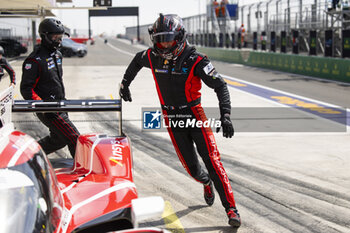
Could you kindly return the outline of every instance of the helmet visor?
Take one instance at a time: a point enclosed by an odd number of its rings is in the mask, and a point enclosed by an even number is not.
[[[159,49],[166,50],[173,48],[176,44],[176,42],[174,41],[170,41],[168,42],[164,42],[156,43],[156,45]]]
[[[154,43],[158,43],[167,42],[176,41],[176,37],[178,34],[179,33],[171,32],[158,32],[160,33],[155,33],[152,35],[152,39]]]
[[[159,50],[158,51],[162,53],[167,53],[171,52],[176,45],[177,44],[176,37],[177,34],[173,32],[161,32],[153,34],[153,42]]]

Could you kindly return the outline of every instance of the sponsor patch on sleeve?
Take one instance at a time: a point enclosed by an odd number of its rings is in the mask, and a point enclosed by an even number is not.
[[[55,64],[53,60],[52,60],[47,63],[48,65],[48,69],[51,69],[55,67]]]
[[[27,63],[25,66],[26,71],[27,70],[31,69],[32,65],[32,64]]]
[[[215,69],[211,62],[207,64],[203,69],[203,70],[207,76],[212,71]]]

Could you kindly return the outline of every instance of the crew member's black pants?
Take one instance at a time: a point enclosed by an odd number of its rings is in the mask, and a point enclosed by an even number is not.
[[[339,0],[332,0],[332,5],[333,9],[337,9],[336,8],[339,2]]]
[[[207,120],[206,116],[203,109],[200,104],[193,107],[180,110],[163,110],[166,125],[173,144],[180,160],[187,172],[197,181],[203,184],[207,183],[210,179],[213,181],[214,185],[220,196],[221,202],[225,209],[231,208],[235,208],[235,204],[233,192],[226,172],[220,160],[220,156],[213,133],[210,127],[179,127],[178,123],[175,127],[173,122],[180,121],[187,121],[193,119],[204,122]],[[197,151],[202,158],[209,174],[205,171],[204,171],[199,162],[195,149],[194,144],[196,145]]]
[[[36,113],[41,122],[46,125],[49,129],[50,133],[49,135],[39,140],[38,142],[41,146],[46,154],[49,154],[57,150],[62,148],[67,145],[72,156],[74,159],[78,135],[79,137],[79,132],[70,120],[66,112],[60,112],[56,113]]]

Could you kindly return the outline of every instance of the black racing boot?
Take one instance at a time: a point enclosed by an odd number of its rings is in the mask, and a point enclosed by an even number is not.
[[[214,202],[215,198],[215,196],[212,182],[211,180],[206,184],[204,184],[204,198],[206,202],[209,205],[207,206],[212,206]]]
[[[229,219],[229,225],[231,225],[231,226],[236,228],[240,227],[241,223],[241,221],[240,216],[237,209],[233,208],[229,208],[226,212]]]

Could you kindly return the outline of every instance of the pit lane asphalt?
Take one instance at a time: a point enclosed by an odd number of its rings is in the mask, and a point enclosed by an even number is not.
[[[350,184],[349,177],[350,158],[349,133],[300,133],[295,134],[281,133],[237,133],[233,139],[225,139],[218,133],[216,137],[224,166],[230,178],[238,207],[241,213],[243,224],[237,232],[350,232]],[[202,187],[190,178],[182,167],[166,133],[150,133],[141,131],[141,107],[159,106],[150,70],[143,69],[132,85],[133,102],[124,104],[124,130],[131,139],[133,148],[135,180],[140,196],[159,195],[171,204],[175,214],[182,225],[172,225],[156,219],[141,224],[141,226],[150,226],[167,227],[174,232],[236,232],[227,225],[226,217],[217,195],[216,201],[212,207],[206,207],[202,195]],[[68,98],[83,98],[87,97],[108,98],[117,94],[117,84],[121,79],[127,64],[133,59],[127,53],[134,53],[143,49],[139,47],[134,47],[125,42],[109,39],[109,43],[117,48],[127,52],[121,53],[97,39],[95,45],[89,47],[89,55],[84,58],[67,58],[63,59],[65,80]],[[212,62],[221,73],[311,98],[346,107],[349,103],[349,87],[343,84],[326,82],[288,74],[217,62]],[[97,114],[70,114],[72,118],[81,132],[107,132],[114,135],[116,126],[114,113],[101,113]],[[47,131],[31,114],[14,115],[15,126],[37,139],[45,135]],[[230,89],[233,106],[271,106],[274,104],[231,88]],[[212,90],[203,86],[204,103],[215,107],[217,103]],[[20,62],[13,64],[20,82]],[[65,156],[67,151],[63,150],[48,157]],[[15,95],[20,98],[17,85]]]

